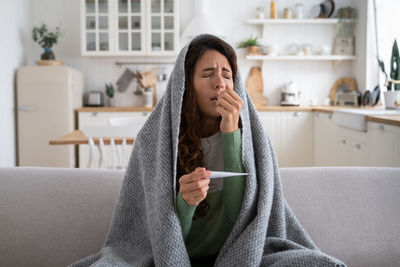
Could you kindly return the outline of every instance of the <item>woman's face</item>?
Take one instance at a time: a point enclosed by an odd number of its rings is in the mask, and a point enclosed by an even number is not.
[[[221,116],[216,110],[217,105],[216,104],[219,94],[225,90],[232,90],[234,87],[232,72],[229,62],[225,56],[215,50],[208,50],[198,59],[194,69],[193,80],[193,85],[197,100],[197,105],[204,116],[214,119]]]

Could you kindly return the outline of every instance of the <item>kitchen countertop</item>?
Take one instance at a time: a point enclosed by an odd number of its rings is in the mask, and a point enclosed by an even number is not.
[[[356,107],[350,106],[267,106],[263,107],[258,107],[257,110],[260,111],[315,111],[328,113],[332,114],[335,110],[340,109],[344,109],[349,108],[353,109]],[[79,112],[151,112],[154,108],[136,107],[84,107],[76,110]],[[367,115],[365,120],[381,123],[388,124],[396,126],[400,126],[400,115]],[[383,109],[382,105],[377,107],[358,107],[361,109]]]
[[[366,118],[367,121],[369,121],[381,123],[397,126],[400,126],[400,115],[367,115]]]

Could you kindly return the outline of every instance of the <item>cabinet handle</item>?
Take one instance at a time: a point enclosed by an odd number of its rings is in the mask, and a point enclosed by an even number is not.
[[[328,117],[330,120],[332,118],[332,114],[329,114]]]
[[[302,115],[302,113],[300,112],[294,112],[293,116],[294,115],[296,117],[298,117]]]
[[[357,149],[361,149],[361,145],[360,144],[356,144],[355,146]]]
[[[384,131],[384,126],[383,125],[379,125],[378,129],[381,131]]]
[[[32,111],[37,109],[37,107],[33,106],[20,106],[18,109],[22,111]]]
[[[319,112],[316,112],[316,116],[318,117],[319,116]]]
[[[98,114],[98,112],[93,112],[92,111],[91,116],[97,116]]]
[[[341,142],[342,144],[346,144],[346,140],[342,139]]]
[[[142,114],[143,116],[147,116],[149,114],[147,112],[143,112]]]

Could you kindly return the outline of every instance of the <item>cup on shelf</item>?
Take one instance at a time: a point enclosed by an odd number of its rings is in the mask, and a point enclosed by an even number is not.
[[[331,46],[327,45],[323,45],[321,48],[321,54],[324,55],[330,55],[332,50]]]
[[[308,56],[312,55],[313,51],[312,53],[312,48],[311,44],[304,44],[302,48],[303,48],[304,55]]]
[[[304,18],[303,5],[302,3],[296,3],[295,6],[293,14],[293,18],[298,19],[302,19]]]

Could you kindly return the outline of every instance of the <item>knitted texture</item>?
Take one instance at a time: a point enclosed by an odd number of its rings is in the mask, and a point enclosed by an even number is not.
[[[184,61],[188,45],[181,50],[167,85],[167,89],[137,136],[123,183],[108,235],[103,248],[100,252],[70,265],[74,267],[91,265],[98,266],[191,266],[182,235],[182,231],[176,209],[177,156],[180,119],[185,83]],[[244,102],[240,114],[243,128],[242,137],[242,162],[247,173],[246,180],[246,187],[241,211],[233,228],[218,256],[214,266],[346,266],[341,262],[321,252],[307,235],[288,206],[283,195],[277,161],[271,143],[264,130],[252,101],[238,73],[234,89]],[[194,38],[202,38],[202,34]]]

